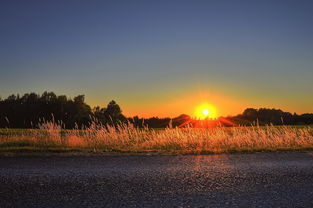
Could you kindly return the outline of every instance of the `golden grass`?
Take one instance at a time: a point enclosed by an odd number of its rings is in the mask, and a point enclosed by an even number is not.
[[[117,127],[98,125],[94,123],[88,128],[81,130],[72,130],[64,132],[59,125],[52,123],[45,123],[41,125],[39,130],[32,130],[26,131],[17,135],[13,133],[0,135],[0,149],[9,151],[12,149],[35,149],[47,150],[51,149],[89,151],[100,152],[149,152],[172,153],[224,153],[231,152],[264,151],[299,150],[313,149],[313,129],[310,127],[299,128],[286,126],[246,127],[219,127],[208,129],[182,128],[169,128],[162,130],[156,130],[145,128],[140,129],[135,127],[131,124],[124,124]]]

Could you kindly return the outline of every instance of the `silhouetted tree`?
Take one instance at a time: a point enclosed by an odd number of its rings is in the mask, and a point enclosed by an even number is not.
[[[258,111],[255,109],[251,108],[247,108],[243,113],[242,116],[248,120],[250,121],[254,121],[257,120],[258,116]]]
[[[110,101],[106,108],[101,108],[98,106],[93,109],[93,114],[97,121],[103,124],[114,125],[121,123],[127,122],[128,120],[122,113],[122,111],[119,105],[113,100],[111,101]]]

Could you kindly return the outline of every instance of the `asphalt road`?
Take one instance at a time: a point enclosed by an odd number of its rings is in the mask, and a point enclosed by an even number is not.
[[[42,157],[0,157],[0,207],[120,207],[313,207],[313,153],[258,153],[252,154],[185,156],[100,156]]]

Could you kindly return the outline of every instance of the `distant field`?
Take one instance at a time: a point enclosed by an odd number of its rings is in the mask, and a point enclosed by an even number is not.
[[[313,126],[281,126],[249,127],[221,127],[206,129],[182,128],[152,129],[145,128],[141,129],[136,128],[131,125],[122,125],[117,128],[93,124],[91,128],[80,130],[64,130],[52,123],[47,123],[39,129],[0,129],[0,153],[10,152],[21,153],[28,152],[69,152],[126,153],[148,153],[193,154],[244,152],[267,151],[302,150],[309,150],[313,149]]]

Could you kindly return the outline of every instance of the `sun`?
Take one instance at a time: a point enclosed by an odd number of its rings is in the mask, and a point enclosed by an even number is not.
[[[208,109],[204,109],[202,112],[204,116],[208,116],[209,114],[209,110]]]
[[[205,119],[216,119],[217,117],[217,111],[215,107],[206,103],[204,103],[196,107],[195,111],[195,115],[196,119],[204,120]]]

